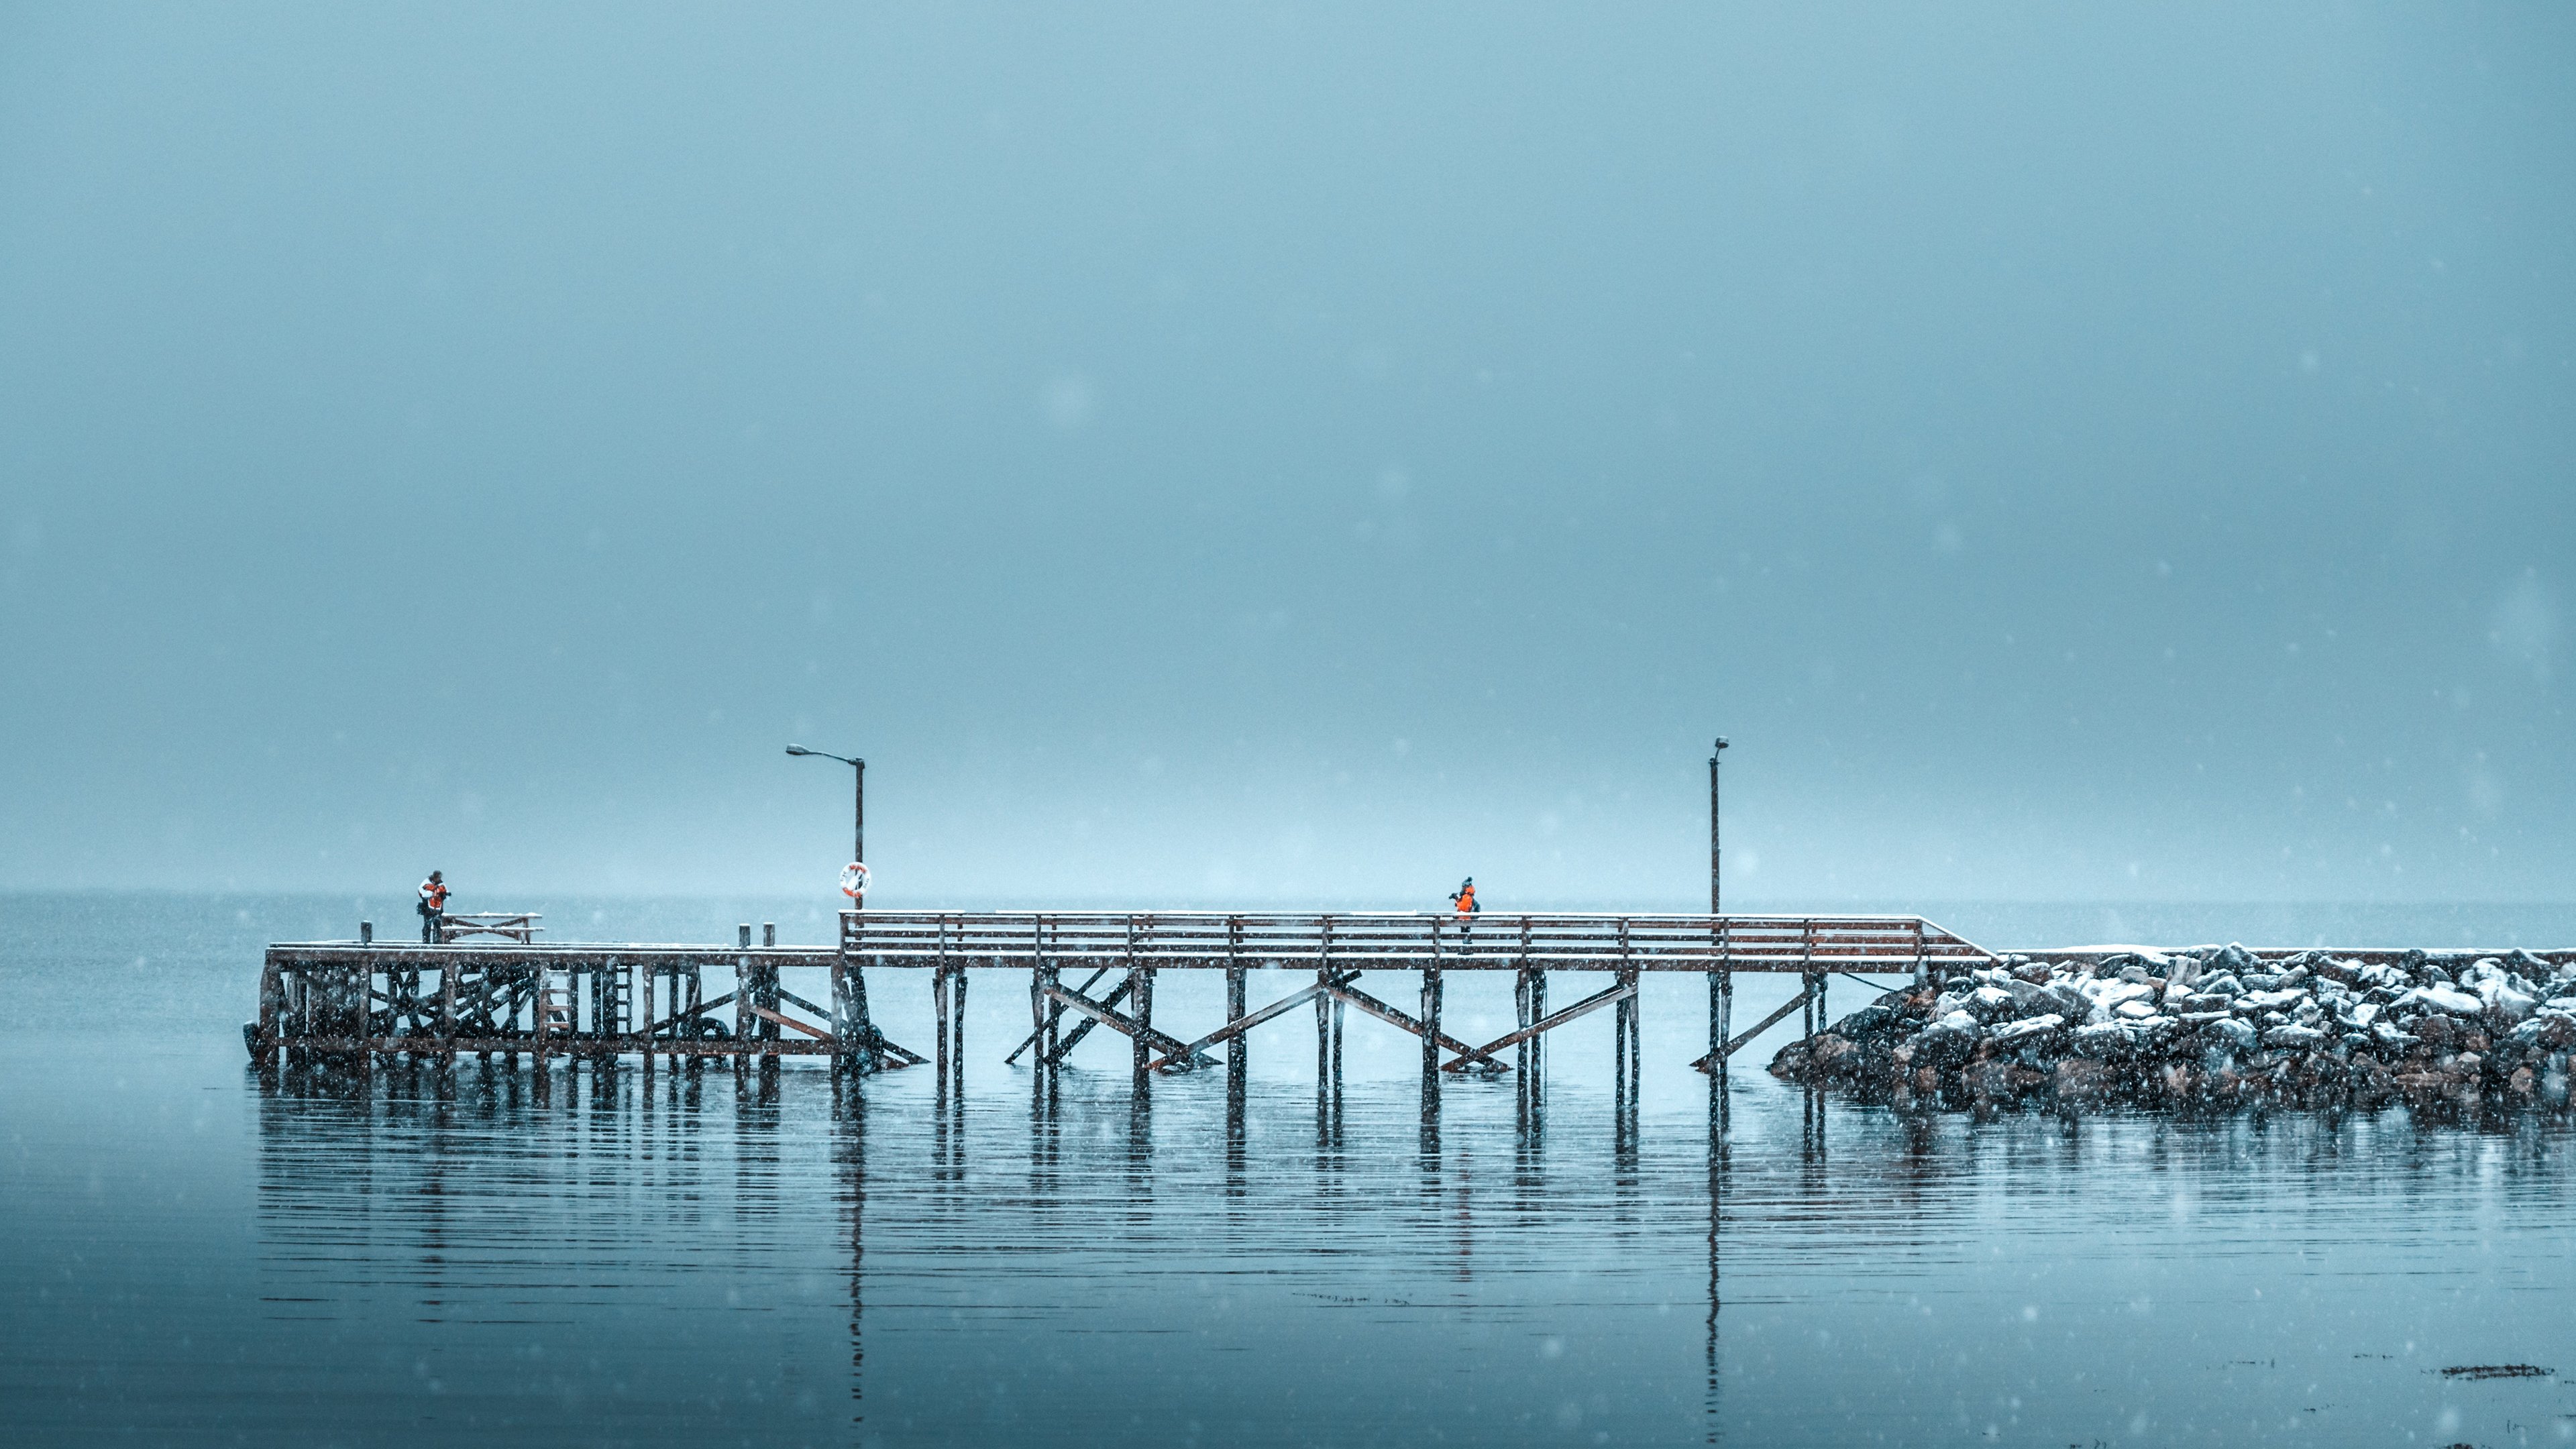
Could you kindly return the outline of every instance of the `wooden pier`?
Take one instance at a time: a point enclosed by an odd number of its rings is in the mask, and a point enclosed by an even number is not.
[[[1617,914],[915,911],[866,909],[867,868],[852,863],[842,882],[859,907],[841,913],[834,947],[778,947],[773,927],[740,926],[734,946],[541,943],[535,914],[455,915],[440,921],[435,944],[377,943],[363,922],[358,940],[274,944],[268,949],[247,1047],[260,1068],[527,1055],[541,1075],[556,1059],[725,1060],[738,1070],[792,1056],[826,1057],[838,1076],[933,1065],[943,1102],[962,1092],[967,988],[973,972],[1026,974],[1031,1027],[1003,1059],[1051,1073],[1094,1029],[1126,1036],[1136,1081],[1225,1064],[1231,1094],[1241,1093],[1255,1030],[1312,1005],[1320,1081],[1339,1082],[1345,1015],[1354,1010],[1420,1041],[1426,1123],[1444,1077],[1515,1074],[1527,1108],[1538,1101],[1547,1033],[1604,1008],[1614,1011],[1614,1081],[1620,1101],[1635,1103],[1640,1085],[1640,984],[1647,973],[1699,973],[1707,983],[1708,1049],[1690,1065],[1711,1075],[1713,1108],[1729,1057],[1794,1012],[1805,1036],[1825,1026],[1829,978],[1904,975],[1916,984],[2001,958],[1921,917],[1723,914],[1719,793],[1722,737],[1709,760],[1709,914]],[[1514,978],[1515,1029],[1478,1044],[1444,1027],[1445,980],[1456,972],[1507,972]],[[869,1011],[869,976],[926,972],[936,1037],[927,1056],[886,1038]],[[1224,1017],[1186,1025],[1155,1015],[1155,977],[1166,970],[1225,973]],[[1759,1023],[1734,1030],[1734,977],[1744,972],[1798,975],[1801,989]],[[788,755],[827,758],[854,767],[853,858],[864,862],[864,760],[788,746]],[[1569,976],[1594,989],[1554,1008],[1550,989]],[[1292,987],[1257,1007],[1248,999],[1255,980]],[[2118,948],[2015,952],[2057,962]],[[2393,960],[2409,953],[2365,950],[2337,956]]]
[[[1321,1056],[1335,1062],[1346,1009],[1418,1037],[1425,1074],[1539,1072],[1544,1034],[1605,1007],[1615,1011],[1615,1069],[1624,1087],[1637,1085],[1639,985],[1645,973],[1700,973],[1709,983],[1709,1052],[1692,1064],[1706,1071],[1795,1010],[1821,1026],[1829,976],[1904,974],[1918,982],[1939,969],[1993,963],[1993,954],[1920,917],[1593,914],[844,911],[837,948],[782,947],[742,926],[735,945],[571,944],[521,940],[404,944],[357,940],[273,944],[266,952],[257,1019],[244,1029],[254,1061],[528,1055],[539,1070],[561,1058],[723,1058],[738,1065],[796,1055],[828,1057],[835,1068],[863,1073],[933,1064],[945,1089],[963,1076],[965,992],[970,972],[1025,975],[1032,1029],[1007,1058],[1052,1070],[1097,1027],[1128,1037],[1134,1073],[1184,1072],[1224,1062],[1240,1074],[1253,1030],[1313,1004]],[[1444,980],[1454,972],[1507,972],[1515,978],[1516,1029],[1485,1043],[1469,1043],[1443,1028]],[[913,970],[928,974],[937,1039],[927,1057],[885,1038],[869,1014],[868,981]],[[1188,1027],[1154,1014],[1154,978],[1175,969],[1226,973],[1225,1018]],[[1797,974],[1803,989],[1761,1023],[1732,1032],[1733,976],[1742,972]],[[1550,985],[1570,975],[1598,989],[1551,1010]],[[1252,1006],[1250,984],[1287,976],[1299,983],[1278,999]]]

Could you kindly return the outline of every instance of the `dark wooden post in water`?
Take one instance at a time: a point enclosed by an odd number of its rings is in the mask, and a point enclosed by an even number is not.
[[[1548,1017],[1548,967],[1534,967],[1530,963],[1530,918],[1524,914],[1520,920],[1520,958],[1530,974],[1530,1026],[1537,1026]],[[1548,1085],[1548,1040],[1545,1033],[1530,1037],[1530,1106],[1538,1106],[1538,1097],[1545,1096]]]
[[[1640,1012],[1638,995],[1639,974],[1634,964],[1627,920],[1623,917],[1619,923],[1620,963],[1615,976],[1616,984],[1628,992],[1614,1006],[1614,1065],[1617,1076],[1616,1100],[1633,1105],[1635,1092],[1640,1082]]]
[[[257,1022],[251,1050],[254,1063],[264,1069],[275,1066],[286,1010],[286,990],[283,970],[274,961],[264,964],[259,989]]]
[[[1801,984],[1802,988],[1802,1022],[1804,1038],[1812,1038],[1820,1027],[1824,973],[1814,970],[1815,924],[1811,918],[1806,924],[1803,933]]]
[[[1039,1044],[1039,1066],[1051,1072],[1055,1067],[1060,1041],[1061,1008],[1051,1000],[1042,998],[1037,1004],[1042,1016],[1042,1038]],[[1040,950],[1041,993],[1055,989],[1060,985],[1060,968],[1055,960]],[[1045,921],[1041,916],[1033,929],[1037,938],[1042,944],[1046,933]]]
[[[1246,969],[1241,961],[1242,923],[1240,916],[1230,916],[1228,922],[1228,963],[1226,969],[1226,1025],[1232,1026],[1246,1014]],[[1228,1076],[1230,1093],[1239,1099],[1248,1073],[1248,1030],[1237,1034],[1228,1044]]]
[[[1424,1085],[1428,1098],[1426,1105],[1436,1105],[1439,1084],[1441,1053],[1441,1021],[1443,982],[1439,946],[1439,924],[1434,922],[1431,934],[1433,957],[1422,969],[1419,1014],[1423,1027],[1422,1040]]]
[[[1314,1000],[1317,1035],[1319,1089],[1329,1081],[1331,1062],[1332,1002],[1328,992],[1319,991]],[[1318,983],[1328,983],[1331,978],[1329,960],[1319,963],[1317,975]]]
[[[451,1064],[455,1057],[453,1042],[457,1034],[458,1020],[457,1012],[460,968],[457,963],[447,962],[440,965],[439,1033],[442,1039],[449,1044],[442,1059]]]
[[[1132,1064],[1135,1083],[1139,1086],[1146,1084],[1153,1055],[1149,1042],[1152,1026],[1152,968],[1138,964],[1135,948],[1135,918],[1130,915],[1127,926],[1127,961],[1130,990],[1130,1011],[1137,1028],[1131,1035]]]
[[[951,1034],[950,971],[944,962],[932,968],[931,979],[934,1013],[935,1044],[934,1049],[935,1095],[944,1097],[947,1093],[951,1072]]]
[[[962,1101],[963,1079],[965,1068],[965,1026],[968,976],[962,963],[954,970],[954,984],[951,1005],[952,1014],[950,1051],[953,1064],[953,1097]]]

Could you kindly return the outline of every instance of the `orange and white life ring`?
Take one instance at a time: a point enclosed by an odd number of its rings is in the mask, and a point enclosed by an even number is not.
[[[865,863],[853,862],[843,868],[840,877],[840,889],[843,894],[855,900],[862,898],[869,884],[870,872]]]

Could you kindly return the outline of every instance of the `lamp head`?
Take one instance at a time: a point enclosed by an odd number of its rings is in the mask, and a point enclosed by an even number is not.
[[[785,754],[792,756],[807,756],[816,753],[800,745],[792,744],[785,747]]]
[[[1728,747],[1729,741],[1724,737],[1717,737],[1714,742],[1714,749],[1721,751]]]

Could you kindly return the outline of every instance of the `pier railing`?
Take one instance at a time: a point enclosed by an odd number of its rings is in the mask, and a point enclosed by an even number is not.
[[[1961,961],[1990,964],[1991,953],[1920,917],[1485,913],[1467,919],[1451,913],[1059,912],[844,911],[842,953],[886,966],[1117,963],[1149,968],[1222,968],[1250,963],[1330,961],[1354,969],[1518,970],[1523,969],[1885,973]]]

